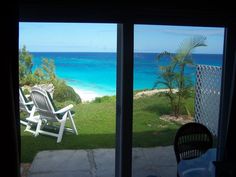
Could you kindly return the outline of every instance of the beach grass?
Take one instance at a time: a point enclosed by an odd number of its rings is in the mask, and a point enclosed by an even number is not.
[[[115,97],[109,99],[108,98],[96,100],[94,102],[83,104],[74,104],[75,113],[74,118],[79,134],[77,135],[67,132],[64,133],[61,143],[56,143],[56,138],[49,136],[40,135],[35,138],[30,132],[24,132],[24,126],[21,126],[21,162],[31,162],[35,156],[39,151],[48,150],[75,149],[115,148],[115,131],[116,127],[115,123],[116,107]],[[167,98],[157,94],[152,96],[135,99],[133,106],[133,147],[143,147],[164,146],[173,144],[174,137],[177,130],[181,125],[177,123],[164,121],[159,118],[161,115],[170,113],[170,109]],[[187,104],[193,107],[193,97],[187,101]],[[60,107],[67,104],[67,102],[60,105]],[[193,109],[191,109],[192,113]]]

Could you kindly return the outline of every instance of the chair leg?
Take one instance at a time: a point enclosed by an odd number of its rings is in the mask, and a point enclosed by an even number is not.
[[[28,122],[24,131],[26,131],[34,134],[34,136],[38,136],[36,134],[36,130],[31,130],[32,127],[33,126],[31,125],[35,123],[29,121]]]
[[[37,125],[35,133],[35,137],[38,136],[41,128],[42,122],[42,120],[40,119],[37,124]]]
[[[29,121],[26,125],[26,127],[24,131],[29,131],[31,128],[30,123]]]
[[[30,112],[30,116],[28,117],[32,118],[34,116],[36,108],[37,107],[33,106]]]
[[[72,127],[73,131],[77,136],[78,134],[74,121],[70,111],[69,112],[69,117]]]
[[[23,125],[27,126],[27,122],[22,120],[20,120],[20,123]]]
[[[64,130],[66,121],[62,121],[60,127],[58,136],[57,141],[57,143],[61,142]]]
[[[31,124],[30,126],[31,122],[27,121],[28,122],[25,122],[21,120],[20,123],[23,123],[21,124],[26,125],[26,127],[24,131],[28,131],[31,132],[33,131],[29,129],[31,129]],[[33,106],[32,110],[31,110],[29,118],[32,118],[34,115],[35,110],[35,106]]]

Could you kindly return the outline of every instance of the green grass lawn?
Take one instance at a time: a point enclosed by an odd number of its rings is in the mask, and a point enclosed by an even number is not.
[[[79,135],[75,135],[65,131],[61,143],[56,143],[56,138],[42,135],[35,137],[30,132],[24,132],[24,126],[21,126],[21,162],[32,162],[33,159],[37,152],[44,150],[74,149],[110,148],[115,148],[115,107],[116,109],[115,98],[107,97],[104,99],[100,99],[93,103],[74,105],[74,110],[75,112],[74,119]],[[141,147],[164,146],[173,144],[175,134],[180,125],[172,122],[167,122],[159,119],[159,115],[171,113],[167,98],[155,95],[154,96],[146,97],[134,100],[133,121],[133,147]],[[193,112],[193,99],[189,99],[187,102]]]

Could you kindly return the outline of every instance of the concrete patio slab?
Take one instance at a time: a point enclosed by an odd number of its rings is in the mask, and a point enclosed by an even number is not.
[[[44,151],[39,152],[34,159],[31,166],[29,170],[28,177],[60,177],[64,176],[71,177],[115,177],[115,149],[92,149],[90,150],[66,150]],[[166,147],[142,148],[133,148],[133,167],[132,169],[133,177],[146,177],[150,176],[155,177],[176,177],[176,162],[173,150],[173,146],[168,146]]]
[[[96,166],[96,173],[95,171],[96,177],[106,177],[111,176],[111,177],[115,176],[115,150],[113,149],[96,149],[98,150],[93,150],[94,159]]]

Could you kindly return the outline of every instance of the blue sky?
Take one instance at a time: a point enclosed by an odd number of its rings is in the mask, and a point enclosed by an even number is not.
[[[106,24],[84,23],[39,23],[21,22],[19,25],[19,48],[21,48],[24,44],[30,52],[116,52],[117,28],[116,24]],[[182,41],[194,35],[203,35],[207,37],[206,43],[208,47],[200,47],[194,51],[197,53],[223,53],[224,28],[195,27],[173,26],[147,25],[135,25],[134,32],[134,52],[160,52],[164,51],[175,52],[178,48]]]

